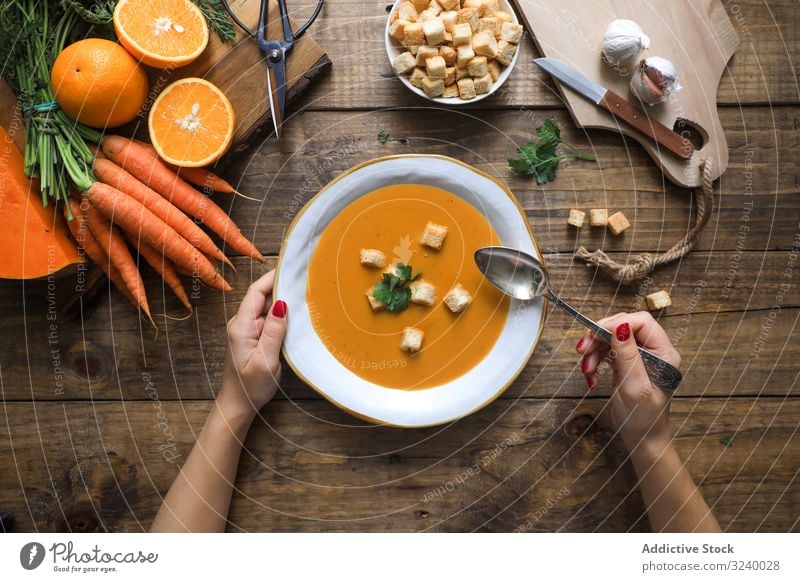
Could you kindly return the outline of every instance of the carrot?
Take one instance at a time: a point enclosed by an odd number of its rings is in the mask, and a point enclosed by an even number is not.
[[[136,304],[147,316],[152,325],[156,327],[151,315],[143,282],[135,262],[119,230],[114,229],[107,218],[91,205],[85,211],[86,220],[90,230],[102,249],[119,271],[120,277],[133,296]]]
[[[116,189],[101,182],[96,182],[85,192],[93,207],[124,230],[147,242],[175,264],[186,268],[211,287],[231,292],[232,288],[216,271],[213,266],[203,254],[182,237],[171,227],[151,212],[141,203]]]
[[[209,236],[180,210],[165,199],[110,160],[106,159],[95,159],[93,163],[94,172],[100,181],[124,193],[141,203],[155,215],[202,252],[233,267],[229,260],[215,244]]]
[[[264,263],[264,257],[249,240],[244,237],[236,225],[225,212],[206,196],[194,189],[159,160],[148,154],[146,149],[140,144],[124,137],[110,135],[103,138],[101,144],[102,150],[106,156],[182,210],[205,224],[235,250]]]
[[[91,261],[100,266],[108,278],[113,284],[132,304],[138,308],[137,302],[122,279],[118,270],[109,259],[89,229],[81,205],[75,200],[69,197],[68,201],[75,220],[66,220],[73,237],[84,251]]]
[[[155,249],[142,240],[137,240],[135,236],[127,232],[127,238],[138,251],[140,256],[161,276],[164,281],[173,291],[176,296],[191,314],[193,310],[193,307],[185,290],[181,282],[176,273],[174,265]]]
[[[188,182],[203,189],[223,193],[235,195],[253,201],[258,201],[258,199],[245,195],[233,188],[232,185],[222,178],[205,168],[199,168],[181,167],[161,161],[179,176],[183,178]],[[157,151],[151,144],[137,140],[132,140],[141,146],[152,156],[160,160]]]

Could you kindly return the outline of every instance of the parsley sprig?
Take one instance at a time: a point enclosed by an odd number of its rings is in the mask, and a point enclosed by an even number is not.
[[[537,184],[544,184],[554,180],[558,164],[561,160],[574,158],[592,161],[596,161],[596,156],[579,152],[575,147],[561,139],[560,129],[553,119],[549,118],[536,128],[537,143],[529,143],[516,149],[519,159],[509,159],[508,163],[512,171],[519,174],[534,176]],[[558,153],[558,147],[562,144],[571,150],[564,153]]]
[[[413,282],[421,276],[420,271],[412,276],[412,266],[399,263],[395,266],[394,273],[388,272],[383,273],[382,280],[373,289],[373,297],[385,305],[387,310],[391,312],[401,312],[407,308],[411,297],[411,291],[406,284]]]

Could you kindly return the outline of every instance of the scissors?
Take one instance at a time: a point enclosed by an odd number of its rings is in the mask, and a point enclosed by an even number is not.
[[[267,85],[269,97],[271,115],[277,138],[280,138],[285,108],[286,84],[286,58],[297,40],[301,38],[306,31],[319,15],[325,0],[318,0],[318,4],[307,22],[296,31],[293,31],[289,18],[285,0],[277,0],[283,34],[283,40],[269,40],[264,36],[267,32],[269,0],[261,0],[257,30],[253,31],[238,18],[230,8],[227,0],[222,0],[222,4],[234,22],[256,41],[266,58],[267,70]]]

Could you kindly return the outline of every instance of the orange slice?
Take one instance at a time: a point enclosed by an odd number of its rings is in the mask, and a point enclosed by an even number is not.
[[[199,8],[189,0],[119,0],[113,13],[113,22],[118,39],[128,52],[145,64],[157,68],[174,68],[186,65],[198,58],[206,47],[209,39],[209,30],[205,19]]]
[[[168,163],[184,167],[200,167],[213,163],[225,153],[232,141],[235,124],[235,116],[231,103],[220,89],[205,79],[189,77],[179,80],[166,87],[157,98],[151,108],[148,121],[150,139],[159,156]]]

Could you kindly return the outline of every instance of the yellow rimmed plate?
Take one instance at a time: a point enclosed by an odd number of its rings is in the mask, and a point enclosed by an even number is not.
[[[402,390],[382,387],[357,376],[330,353],[314,330],[306,298],[308,266],[323,230],[339,212],[356,199],[383,187],[398,184],[427,184],[455,194],[479,210],[492,225],[505,246],[517,248],[542,258],[524,213],[513,194],[501,182],[478,170],[453,158],[431,155],[403,155],[380,158],[357,165],[336,178],[311,199],[293,221],[286,235],[278,264],[274,296],[287,301],[290,307],[287,333],[283,348],[284,358],[299,377],[328,400],[355,416],[375,423],[403,427],[431,426],[450,422],[481,409],[500,395],[520,373],[529,359],[540,337],[545,316],[542,298],[527,302],[512,300],[506,324],[493,348],[477,365],[464,375],[440,386],[418,390]]]

